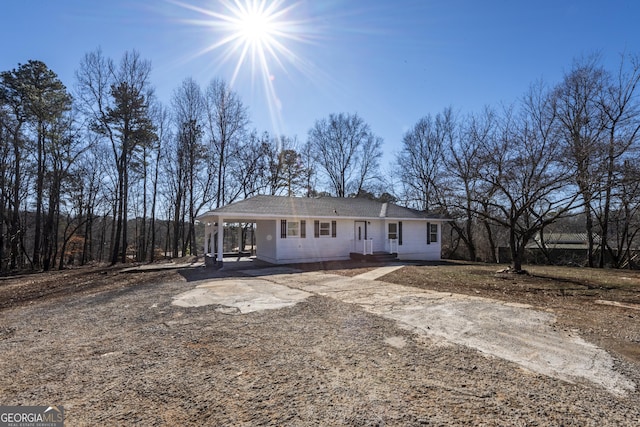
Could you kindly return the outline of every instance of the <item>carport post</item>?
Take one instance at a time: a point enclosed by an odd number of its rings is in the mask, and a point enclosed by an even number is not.
[[[217,247],[218,251],[217,256],[217,264],[218,268],[222,268],[223,264],[223,248],[224,226],[224,221],[222,217],[219,217],[218,220]]]
[[[211,257],[215,256],[214,250],[215,246],[214,240],[215,236],[215,234],[214,227],[215,223],[211,223],[209,230],[208,239],[208,249],[206,253],[208,255]]]

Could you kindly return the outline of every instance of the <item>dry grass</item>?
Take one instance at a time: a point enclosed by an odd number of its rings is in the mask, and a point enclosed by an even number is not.
[[[555,313],[559,327],[579,331],[582,336],[637,363],[640,359],[640,329],[637,324],[640,317],[640,271],[619,270],[548,266],[527,266],[528,274],[501,273],[505,266],[458,262],[448,262],[437,265],[412,265],[393,272],[378,280],[436,291],[465,294],[530,305],[534,308]],[[607,305],[602,302],[620,303],[624,306]]]
[[[424,288],[433,288],[469,294],[483,293],[516,295],[526,293],[535,293],[551,296],[567,296],[612,299],[623,302],[640,303],[640,271],[600,269],[550,266],[533,266],[527,267],[528,274],[520,274],[504,273],[501,266],[475,263],[447,262],[439,265],[417,266],[408,266],[386,276],[381,280]]]

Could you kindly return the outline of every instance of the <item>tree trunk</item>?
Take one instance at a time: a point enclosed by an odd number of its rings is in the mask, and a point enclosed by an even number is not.
[[[140,235],[138,241],[137,261],[141,262],[146,260],[146,244],[147,242],[146,231],[147,223],[146,225],[147,209],[147,161],[146,163],[147,155],[147,151],[145,146],[143,149],[144,150],[143,165],[143,210],[141,228]]]
[[[4,271],[6,267],[4,262],[5,248],[5,223],[4,219],[6,214],[6,202],[9,198],[8,188],[6,182],[6,174],[7,156],[4,156],[6,152],[2,152],[2,160],[0,172],[0,244],[0,272]],[[2,134],[0,134],[0,142],[4,143],[4,139]],[[2,128],[0,128],[0,132],[2,132]]]
[[[156,157],[156,161],[154,174],[153,189],[152,203],[151,214],[151,234],[150,255],[149,260],[152,264],[155,259],[156,235],[156,211],[157,191],[159,171],[160,159],[161,156],[160,151],[160,145],[158,145],[158,152]]]
[[[33,261],[36,267],[38,268],[42,266],[41,257],[41,252],[42,234],[41,230],[44,184],[45,165],[44,150],[44,125],[41,121],[37,127],[37,163],[36,167],[37,171],[36,180],[36,206],[34,230],[33,251]]]
[[[599,261],[599,268],[604,268],[605,260],[605,250],[609,248],[608,241],[609,213],[610,215],[611,196],[614,178],[615,157],[614,148],[613,135],[611,135],[611,141],[609,145],[609,149],[607,165],[607,175],[605,187],[605,203],[601,220],[601,246]]]
[[[522,271],[523,254],[524,250],[521,250],[521,245],[517,241],[515,233],[515,223],[510,227],[509,238],[510,246],[510,250],[512,258],[512,265],[511,267],[514,272],[518,273]]]
[[[21,232],[20,227],[20,219],[19,215],[20,201],[21,163],[21,156],[19,140],[19,127],[13,135],[14,163],[14,170],[15,176],[13,185],[12,204],[12,209],[10,225],[10,270],[15,270],[18,266],[20,246],[19,245],[20,241],[19,236]]]
[[[179,253],[180,227],[180,223],[179,219],[180,217],[182,197],[176,197],[174,214],[172,249],[172,257],[177,258]]]
[[[594,265],[594,247],[593,224],[593,219],[591,215],[591,208],[590,203],[586,203],[585,206],[586,221],[585,226],[587,234],[587,240],[588,244],[587,255],[588,266],[593,269]]]
[[[121,215],[122,219],[122,248],[121,261],[123,264],[127,262],[128,236],[128,191],[129,187],[128,174],[128,158],[123,154],[124,159],[123,164],[123,185],[122,192],[121,196],[123,201],[122,205],[123,207]]]

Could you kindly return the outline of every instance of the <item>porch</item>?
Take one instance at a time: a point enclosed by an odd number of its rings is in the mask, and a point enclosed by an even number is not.
[[[385,250],[374,250],[375,247],[373,239],[357,239],[352,240],[352,249],[349,255],[351,260],[358,260],[372,262],[392,262],[398,260],[398,239],[383,239],[383,245],[379,246]]]

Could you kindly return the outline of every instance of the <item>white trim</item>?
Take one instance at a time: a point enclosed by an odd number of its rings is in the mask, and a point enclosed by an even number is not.
[[[413,217],[409,218],[397,217],[375,217],[353,216],[330,216],[312,215],[314,216],[286,215],[260,214],[256,213],[252,214],[242,213],[224,213],[224,218],[229,218],[228,222],[234,222],[234,220],[269,219],[320,219],[327,218],[333,220],[376,220],[385,219],[388,221],[420,221],[443,222],[451,221],[450,219],[432,218],[417,218]],[[220,216],[220,214],[210,214],[206,213],[196,217],[197,220],[202,221],[207,218]],[[248,222],[255,222],[253,221],[245,221]]]

